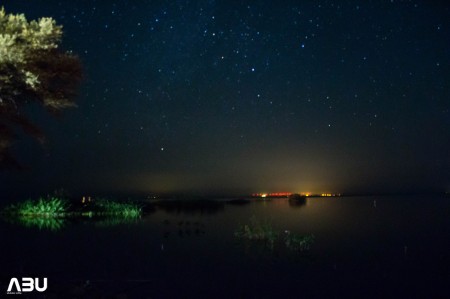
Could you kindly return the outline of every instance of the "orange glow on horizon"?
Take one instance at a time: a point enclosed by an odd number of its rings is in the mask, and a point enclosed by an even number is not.
[[[259,197],[263,198],[270,197],[287,197],[293,193],[290,192],[275,192],[271,193],[255,193],[251,195],[254,197]]]
[[[293,194],[298,194],[302,196],[309,197],[338,197],[342,195],[339,193],[321,193],[301,192],[296,193],[288,192],[273,192],[271,193],[254,193],[250,196],[255,197],[265,198],[268,197],[288,197]]]

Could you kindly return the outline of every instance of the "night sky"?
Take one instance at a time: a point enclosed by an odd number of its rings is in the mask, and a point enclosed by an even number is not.
[[[38,107],[30,107],[30,116],[46,131],[48,142],[44,147],[29,138],[22,138],[14,145],[14,151],[26,170],[0,173],[2,195],[21,196],[41,195],[62,187],[74,194],[147,194],[155,192],[201,194],[245,194],[253,192],[322,192],[365,193],[450,191],[450,5],[442,1],[114,1],[10,1],[1,1],[8,13],[24,13],[29,20],[47,16],[53,17],[64,29],[63,48],[79,55],[83,63],[85,76],[77,98],[78,108],[67,110],[61,119],[54,119]]]

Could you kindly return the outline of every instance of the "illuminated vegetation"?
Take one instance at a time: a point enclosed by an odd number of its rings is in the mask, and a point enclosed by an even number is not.
[[[140,219],[137,217],[130,217],[126,218],[118,216],[109,216],[107,217],[102,217],[96,220],[94,223],[96,227],[109,227],[123,225],[127,225],[135,223]]]
[[[81,80],[82,73],[80,60],[70,52],[62,51],[60,45],[63,33],[62,26],[56,24],[55,20],[51,18],[41,18],[37,20],[28,21],[24,14],[7,14],[4,9],[0,6],[0,167],[19,167],[18,163],[10,151],[11,146],[18,135],[17,128],[35,138],[42,143],[45,139],[41,131],[26,115],[26,107],[33,103],[43,106],[49,112],[56,114],[67,108],[76,106],[73,101],[77,87]]]
[[[65,226],[67,221],[65,218],[45,217],[32,217],[21,216],[17,217],[9,217],[7,220],[12,223],[22,225],[29,228],[37,228],[41,230],[45,230],[56,231],[61,230]]]
[[[312,234],[304,236],[293,234],[289,232],[287,232],[285,236],[285,244],[288,249],[296,251],[304,251],[309,250],[311,246],[314,242],[315,238]]]
[[[273,227],[270,222],[266,220],[261,222],[254,216],[250,220],[250,224],[246,225],[242,225],[235,233],[236,237],[244,239],[253,240],[264,241],[272,245],[273,245],[278,238],[279,234]]]
[[[69,204],[66,200],[54,197],[48,198],[40,198],[37,200],[27,200],[23,202],[11,205],[5,209],[5,213],[12,215],[17,215],[23,217],[47,217],[45,218],[54,217],[62,217],[66,216],[69,208]]]
[[[41,198],[34,200],[27,200],[23,202],[12,204],[5,208],[1,213],[7,221],[21,224],[28,227],[36,227],[40,229],[57,230],[61,229],[68,218],[95,218],[95,220],[106,221],[110,224],[115,223],[126,223],[122,220],[131,220],[139,218],[142,213],[142,207],[136,203],[128,202],[120,202],[103,199],[99,199],[82,206],[74,204],[70,205],[68,200],[56,197]],[[115,221],[108,221],[113,219]]]
[[[135,218],[139,217],[142,213],[142,207],[137,204],[133,203],[125,202],[120,202],[104,199],[96,199],[92,204],[92,213],[96,216],[113,216],[127,218]]]
[[[274,229],[270,222],[266,220],[261,222],[253,216],[250,220],[250,224],[240,226],[235,233],[235,237],[242,239],[256,241],[264,241],[269,248],[273,249],[276,242],[279,239],[280,233]],[[286,231],[284,238],[284,245],[289,249],[295,251],[306,251],[310,249],[316,238],[312,234],[303,236],[301,235],[293,234],[288,231]]]

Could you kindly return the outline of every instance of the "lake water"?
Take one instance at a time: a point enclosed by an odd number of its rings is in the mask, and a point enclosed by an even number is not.
[[[11,277],[48,277],[48,290],[41,296],[95,298],[101,295],[108,298],[295,298],[358,296],[362,298],[409,298],[414,297],[429,298],[450,295],[450,198],[421,196],[417,197],[356,197],[310,198],[305,205],[292,206],[287,199],[275,199],[268,201],[254,201],[242,205],[220,202],[197,204],[176,204],[158,207],[140,220],[127,223],[108,221],[97,222],[85,220],[66,223],[58,230],[31,228],[4,221],[0,222],[1,245],[0,264],[0,287],[3,296]],[[277,230],[300,234],[314,234],[315,242],[308,252],[290,251],[281,240],[271,248],[263,243],[236,239],[234,233],[240,224],[247,224],[252,216],[270,221]]]

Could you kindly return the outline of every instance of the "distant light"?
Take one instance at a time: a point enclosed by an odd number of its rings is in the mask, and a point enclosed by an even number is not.
[[[261,194],[262,199],[263,198],[266,198],[268,196],[266,195],[268,194],[265,193]]]
[[[164,151],[164,147],[161,147],[161,151]]]

